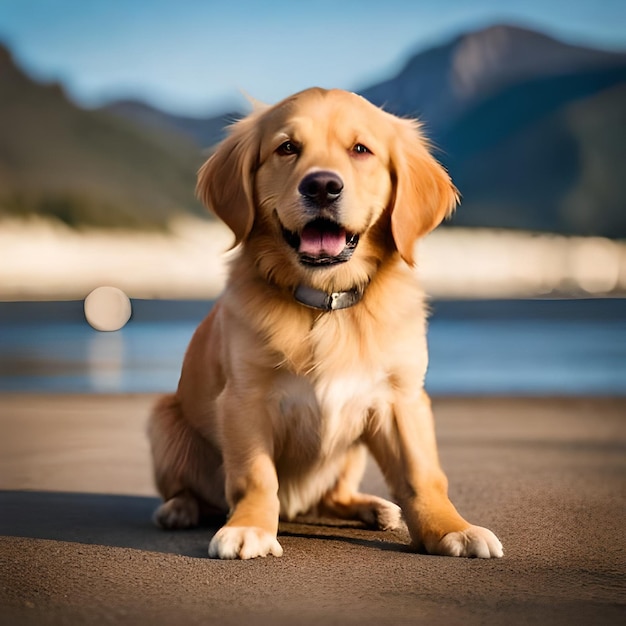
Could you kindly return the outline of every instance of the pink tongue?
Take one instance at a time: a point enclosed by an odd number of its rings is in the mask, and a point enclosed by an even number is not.
[[[301,233],[299,253],[314,256],[319,256],[323,254],[334,257],[339,255],[346,246],[346,231],[342,228],[322,228],[318,225],[314,224],[308,224]]]

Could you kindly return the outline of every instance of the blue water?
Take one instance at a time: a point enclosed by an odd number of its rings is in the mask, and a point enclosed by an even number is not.
[[[482,395],[486,394],[547,395],[626,395],[626,308],[622,300],[591,311],[546,305],[502,306],[494,313],[485,305],[477,310],[465,305],[447,305],[442,314],[435,312],[429,327],[430,364],[426,388],[434,395]],[[137,315],[121,332],[103,333],[93,330],[77,314],[54,316],[10,315],[3,318],[0,304],[0,391],[117,393],[122,392],[159,392],[175,390],[185,349],[197,324],[210,305],[205,305],[181,319],[144,313],[151,310],[143,304],[144,315]]]

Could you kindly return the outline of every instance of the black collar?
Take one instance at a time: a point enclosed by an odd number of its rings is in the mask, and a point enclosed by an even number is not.
[[[342,309],[348,308],[356,304],[362,299],[364,292],[362,289],[354,288],[348,291],[342,291],[329,293],[304,285],[299,285],[294,292],[295,299],[302,304],[309,307],[327,312]]]

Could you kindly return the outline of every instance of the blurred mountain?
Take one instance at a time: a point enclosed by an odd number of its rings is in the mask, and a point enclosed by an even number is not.
[[[8,50],[0,46],[0,214],[17,215],[39,214],[53,216],[71,225],[86,226],[164,228],[171,216],[184,211],[202,211],[194,196],[195,174],[201,160],[196,144],[180,134],[154,128],[149,130],[105,112],[82,110],[69,101],[58,84],[42,85],[31,80],[15,65]]]
[[[506,88],[474,107],[440,134],[440,141],[447,151],[443,159],[463,194],[462,208],[453,219],[455,225],[490,225],[494,227],[519,228],[570,234],[600,235],[618,238],[626,238],[626,178],[623,174],[626,161],[626,67],[543,77]]]
[[[449,170],[464,199],[451,223],[455,225],[500,227],[626,238],[626,177],[622,176],[626,155],[626,55],[569,45],[536,32],[513,26],[500,25],[457,37],[447,44],[413,56],[395,78],[358,91],[374,103],[400,115],[423,118],[426,131],[440,151],[438,155]]]
[[[622,175],[626,157],[626,54],[573,46],[527,29],[501,24],[457,37],[450,42],[412,56],[398,74],[386,81],[357,90],[371,101],[399,115],[420,117],[463,196],[463,204],[450,223],[458,225],[509,228],[626,238],[626,176]],[[95,111],[84,111],[69,103],[59,86],[43,86],[30,81],[12,63],[6,50],[0,54],[0,209],[16,211],[53,212],[69,222],[163,224],[175,210],[201,210],[193,198],[195,172],[204,151],[224,137],[224,127],[240,115],[233,112],[204,119],[172,115],[136,101],[116,102]]]
[[[514,26],[500,25],[456,37],[450,43],[413,55],[396,77],[357,91],[374,103],[402,116],[415,116],[424,120],[427,134],[439,149],[439,155],[463,194],[463,204],[450,223],[456,225],[514,228],[561,233],[626,237],[626,178],[621,174],[626,157],[626,55],[565,44],[538,32]],[[173,116],[136,103],[118,103],[106,109],[145,127],[167,128],[181,132],[203,147],[215,144],[222,138],[224,125],[239,116],[235,112],[204,120]]]
[[[149,130],[167,131],[173,133],[184,135],[187,139],[194,142],[202,148],[209,149],[223,139],[226,133],[226,127],[242,116],[239,112],[229,112],[212,117],[204,118],[181,116],[167,113],[137,100],[123,100],[113,102],[99,109],[117,117],[128,120]]]
[[[580,47],[561,42],[541,33],[511,25],[496,25],[484,29],[458,36],[448,43],[425,51],[411,57],[397,76],[359,91],[364,97],[396,114],[417,116],[426,120],[430,131],[436,135],[441,128],[448,127],[475,105],[508,87],[531,80],[626,64],[626,55]]]

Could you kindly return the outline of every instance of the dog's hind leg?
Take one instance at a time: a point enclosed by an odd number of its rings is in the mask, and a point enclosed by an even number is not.
[[[196,527],[202,515],[224,513],[228,510],[224,495],[224,480],[222,472],[220,455],[214,447],[184,420],[176,395],[169,395],[161,398],[153,409],[148,426],[148,434],[151,445],[154,474],[156,485],[164,501],[155,511],[153,519],[157,525],[168,529]]]
[[[397,528],[402,524],[400,507],[393,503],[380,497],[362,493],[358,489],[365,469],[366,459],[366,449],[362,444],[351,446],[347,454],[342,470],[336,483],[323,497],[317,508],[320,515],[328,515],[346,519],[361,521],[371,528],[386,530]]]

